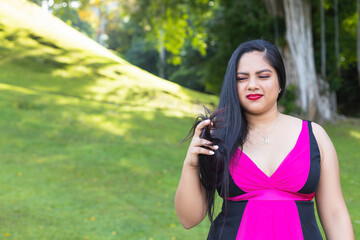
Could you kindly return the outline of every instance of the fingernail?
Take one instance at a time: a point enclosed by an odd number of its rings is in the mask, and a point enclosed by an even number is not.
[[[214,145],[214,147],[213,145],[214,149],[218,149],[219,148],[218,145]]]
[[[212,156],[214,153],[214,151],[209,151],[209,152]]]

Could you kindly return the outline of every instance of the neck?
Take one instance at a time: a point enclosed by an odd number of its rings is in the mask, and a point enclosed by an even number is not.
[[[277,109],[277,107],[274,108],[270,110],[265,113],[261,114],[257,114],[245,113],[245,116],[247,120],[249,128],[252,129],[266,130],[272,127],[274,124],[278,119],[280,115],[280,114]]]

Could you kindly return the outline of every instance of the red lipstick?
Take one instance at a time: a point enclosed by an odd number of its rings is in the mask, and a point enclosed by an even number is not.
[[[245,96],[247,97],[246,98],[250,99],[248,100],[254,100],[252,101],[260,99],[263,95],[261,94],[249,94]]]

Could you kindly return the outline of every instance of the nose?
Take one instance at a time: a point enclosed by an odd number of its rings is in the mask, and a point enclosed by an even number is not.
[[[250,76],[249,79],[247,89],[250,90],[254,90],[258,89],[258,85],[257,80],[255,76]]]

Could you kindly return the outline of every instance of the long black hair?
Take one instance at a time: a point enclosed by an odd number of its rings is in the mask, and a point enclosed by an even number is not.
[[[244,143],[248,132],[248,125],[239,101],[239,97],[237,89],[237,81],[236,74],[239,61],[243,54],[256,51],[263,53],[265,58],[268,62],[276,71],[280,88],[280,92],[278,96],[279,101],[284,91],[286,84],[286,78],[285,67],[280,53],[276,46],[265,40],[260,39],[245,42],[238,46],[229,60],[220,95],[220,101],[217,109],[212,115],[208,110],[206,115],[199,115],[191,131],[193,131],[202,120],[209,119],[214,122],[213,126],[209,125],[204,129],[201,136],[219,146],[214,155],[205,155],[199,154],[199,172],[201,183],[206,192],[206,198],[208,205],[208,216],[213,226],[214,198],[215,191],[218,190],[220,196],[224,198],[225,209],[227,209],[227,199],[229,196],[229,180],[230,174],[228,168],[232,156],[238,148],[242,149]],[[225,210],[225,216],[227,215]],[[212,120],[217,119],[217,121]]]

